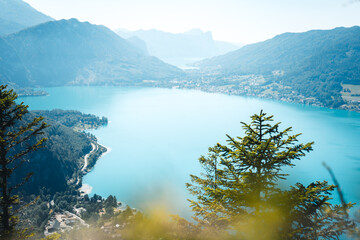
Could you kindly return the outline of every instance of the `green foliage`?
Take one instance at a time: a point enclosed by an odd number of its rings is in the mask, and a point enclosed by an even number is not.
[[[69,186],[76,183],[82,173],[81,170],[83,163],[82,158],[91,151],[92,147],[91,142],[97,146],[95,151],[89,156],[87,169],[91,169],[95,164],[102,153],[106,152],[106,148],[96,144],[97,139],[92,134],[73,130],[82,130],[86,128],[96,128],[108,122],[105,117],[100,118],[90,114],[84,114],[78,111],[66,110],[53,110],[51,111],[30,111],[23,120],[24,123],[29,122],[33,117],[44,116],[45,119],[51,126],[44,130],[44,136],[48,139],[45,143],[43,148],[34,153],[30,153],[29,158],[34,160],[26,163],[18,169],[18,174],[14,177],[14,181],[17,181],[22,173],[30,170],[35,173],[31,182],[19,190],[19,194],[26,196],[33,194],[39,194],[41,189],[44,188],[52,195],[58,192],[63,192],[68,190]]]
[[[17,94],[11,90],[6,90],[6,86],[0,85],[0,167],[0,186],[1,190],[0,201],[0,218],[1,222],[0,231],[0,235],[2,239],[9,239],[18,236],[21,232],[16,232],[15,227],[18,222],[18,217],[16,214],[16,206],[21,202],[18,196],[14,194],[15,190],[17,189],[28,181],[32,175],[32,173],[27,173],[19,182],[11,183],[9,179],[13,176],[15,171],[28,160],[27,155],[43,146],[46,138],[41,138],[32,143],[31,141],[38,136],[44,134],[43,130],[47,127],[46,123],[42,122],[43,117],[37,117],[25,124],[19,124],[28,112],[28,107],[22,103],[18,104],[14,101],[17,99]]]
[[[98,145],[97,148],[97,150],[90,155],[88,159],[88,166],[86,170],[87,171],[89,171],[95,166],[96,162],[101,156],[103,154],[107,151],[107,148],[104,147],[100,145]]]
[[[82,158],[92,150],[91,142],[93,141],[85,133],[77,132],[70,128],[58,123],[54,120],[50,118],[46,118],[46,122],[52,125],[44,130],[44,135],[48,140],[45,142],[44,147],[35,152],[30,153],[29,157],[32,161],[24,163],[24,165],[19,168],[19,173],[14,177],[14,181],[19,179],[21,174],[27,171],[31,171],[35,173],[31,182],[20,189],[18,193],[24,196],[34,194],[38,195],[43,187],[52,195],[58,192],[65,192],[69,187],[69,185],[76,183],[81,168],[83,164]],[[24,123],[30,121],[31,117],[35,117],[40,115],[30,112],[28,117],[24,117]]]
[[[325,182],[318,182],[305,186],[299,183],[287,190],[280,189],[278,185],[279,181],[286,179],[287,174],[282,172],[282,168],[294,166],[294,160],[298,160],[312,149],[313,142],[303,144],[297,141],[300,134],[290,135],[291,127],[280,131],[279,127],[280,123],[272,124],[273,116],[269,116],[261,111],[259,115],[250,116],[252,120],[250,124],[242,123],[246,136],[235,138],[228,136],[228,145],[217,144],[209,149],[208,157],[203,156],[198,159],[205,172],[200,176],[191,175],[192,183],[186,184],[190,192],[197,200],[190,200],[192,209],[195,214],[195,220],[202,226],[210,226],[217,230],[235,229],[238,236],[245,239],[336,239],[350,227],[352,223],[347,220],[347,214],[342,206],[331,204],[329,195],[336,187]],[[353,204],[347,204],[346,209],[350,208]]]
[[[78,130],[91,129],[95,129],[101,126],[107,125],[108,124],[108,120],[105,116],[101,118],[92,114],[85,114],[75,110],[66,110],[56,109],[51,111],[47,110],[41,110],[33,111],[34,113],[53,120],[68,127]]]
[[[22,210],[20,218],[21,219],[20,226],[22,228],[27,228],[32,230],[36,237],[43,236],[45,226],[53,215],[55,213],[60,213],[66,211],[70,212],[75,213],[74,209],[77,205],[80,197],[80,193],[72,187],[68,187],[67,191],[59,192],[55,194],[49,194],[50,191],[43,191],[42,189],[37,197],[35,195],[27,196],[26,198],[28,202],[33,202],[27,208]]]
[[[274,206],[276,204],[282,208],[283,220],[283,226],[286,230],[283,236],[293,239],[338,239],[344,233],[354,227],[353,222],[349,219],[346,211],[354,204],[338,205],[334,205],[329,202],[331,193],[335,189],[335,185],[328,185],[327,181],[319,182],[319,181],[305,186],[299,183],[291,186],[291,190],[280,192],[281,199],[275,198],[279,203],[273,203]]]
[[[290,167],[294,166],[294,161],[299,159],[312,149],[312,143],[298,143],[299,134],[291,134],[291,127],[281,131],[279,123],[272,124],[273,117],[261,112],[259,115],[254,115],[250,124],[242,123],[245,133],[244,137],[233,138],[228,136],[228,145],[218,144],[209,149],[209,155],[199,159],[205,171],[201,177],[192,175],[193,182],[187,185],[191,192],[197,197],[197,201],[192,201],[192,207],[196,216],[197,224],[176,216],[169,217],[168,213],[158,206],[154,206],[150,211],[144,214],[128,207],[124,210],[119,210],[116,199],[113,195],[105,199],[98,195],[75,198],[70,202],[64,203],[74,192],[55,194],[54,198],[55,204],[86,209],[81,212],[81,216],[86,222],[91,224],[90,228],[75,230],[61,235],[65,239],[195,239],[215,240],[220,239],[262,239],[266,240],[279,239],[337,239],[347,230],[352,230],[355,237],[357,229],[353,230],[353,224],[347,217],[346,212],[353,204],[335,205],[330,203],[330,195],[336,187],[325,182],[314,182],[307,186],[297,183],[288,189],[282,189],[278,187],[279,180],[286,179],[287,174],[281,171],[284,166]],[[42,203],[38,205],[40,209],[46,209]]]
[[[44,238],[39,239],[41,240],[56,240],[61,239],[61,235],[59,233],[55,233],[53,234],[48,236]]]
[[[114,207],[115,209],[118,205],[117,200],[115,196],[110,195],[104,202],[105,212],[106,212],[106,216],[110,218],[110,217],[114,215]]]
[[[81,212],[81,216],[85,221],[94,223],[95,222],[100,218],[99,214],[102,210],[104,207],[104,199],[100,196],[96,194],[94,194],[91,198],[87,195],[85,195],[81,201],[76,205],[79,207],[84,207],[86,211]]]

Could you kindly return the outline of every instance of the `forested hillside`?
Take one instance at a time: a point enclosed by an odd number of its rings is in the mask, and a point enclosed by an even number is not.
[[[105,116],[101,118],[92,114],[86,114],[76,110],[67,110],[55,109],[50,111],[48,110],[41,110],[31,111],[34,113],[55,121],[67,127],[77,130],[91,129],[95,129],[108,124],[108,120]]]
[[[71,184],[74,185],[78,179],[80,171],[84,164],[83,157],[93,149],[91,143],[96,144],[96,139],[90,135],[73,130],[75,129],[79,130],[81,126],[72,123],[75,117],[78,122],[82,122],[86,126],[98,127],[106,123],[106,118],[101,119],[93,115],[87,114],[82,114],[77,111],[69,111],[57,110],[55,111],[36,111],[27,113],[23,121],[17,124],[22,125],[36,116],[44,116],[45,120],[50,126],[44,130],[45,134],[39,137],[46,137],[47,139],[43,148],[31,153],[28,156],[29,161],[22,166],[18,170],[14,172],[14,182],[19,182],[27,173],[32,172],[34,173],[29,182],[22,187],[21,191],[25,196],[31,194],[38,194],[41,189],[46,189],[46,192],[52,194],[67,190]]]
[[[2,38],[0,36],[0,84],[7,84],[10,86],[18,85],[23,86],[27,86],[31,85],[30,78],[30,74],[29,72],[22,63],[14,48],[10,45]],[[16,84],[13,82],[16,81]]]
[[[326,106],[337,107],[344,103],[341,97],[342,84],[347,84],[360,85],[360,27],[356,26],[351,28],[336,28],[332,30],[315,30],[303,33],[284,33],[266,41],[245,46],[239,50],[217,57],[199,62],[198,65],[202,70],[210,74],[212,73],[216,76],[229,77],[236,82],[236,76],[241,76],[253,74],[263,77],[262,86],[268,85],[268,91],[278,92],[278,89],[288,88],[287,92],[302,95],[306,98],[315,98],[320,102]]]
[[[30,73],[28,81],[33,83],[25,86],[26,81],[19,82],[18,78],[9,78],[9,80],[22,87],[47,86],[58,86],[79,84],[110,85],[125,85],[141,83],[144,79],[153,81],[177,78],[183,74],[181,70],[163,62],[157,58],[144,55],[143,51],[103,26],[94,25],[87,22],[80,22],[75,19],[54,21],[38,25],[8,36],[5,39],[15,52],[23,65]],[[8,58],[3,58],[4,64],[11,65],[14,61],[8,62]]]

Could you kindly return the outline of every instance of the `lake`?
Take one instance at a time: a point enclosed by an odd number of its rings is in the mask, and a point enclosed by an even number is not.
[[[177,213],[183,216],[189,216],[190,212],[186,199],[190,197],[184,184],[190,180],[189,174],[198,174],[201,170],[197,160],[202,155],[206,155],[208,147],[213,146],[218,142],[225,143],[225,134],[240,137],[243,133],[240,122],[250,122],[250,116],[263,110],[264,112],[274,115],[275,122],[282,122],[282,128],[293,126],[293,133],[304,133],[299,139],[303,142],[315,141],[314,150],[301,160],[295,161],[296,167],[284,169],[290,175],[287,184],[298,182],[305,184],[318,180],[327,180],[332,183],[331,178],[321,162],[326,162],[333,170],[344,192],[346,201],[360,202],[360,177],[360,117],[359,113],[253,98],[201,92],[193,90],[180,90],[155,88],[107,87],[59,87],[43,89],[51,94],[47,96],[20,98],[33,109],[73,109],[106,117],[110,120],[108,126],[90,132],[97,136],[99,143],[109,148],[109,152],[98,161],[94,169],[84,177],[83,182],[93,187],[92,192],[106,197],[110,194],[116,195],[117,199],[131,206],[145,210],[159,204],[166,206],[170,213]]]

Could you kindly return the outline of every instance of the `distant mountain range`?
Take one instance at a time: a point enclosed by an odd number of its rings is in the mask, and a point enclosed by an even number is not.
[[[189,63],[200,59],[207,58],[226,53],[239,48],[240,46],[225,42],[213,40],[211,32],[204,32],[199,29],[193,29],[187,32],[176,34],[153,29],[151,30],[146,30],[130,31],[122,29],[118,29],[114,32],[125,38],[137,37],[145,42],[148,50],[149,54],[158,57],[163,60],[170,62],[174,59],[189,59]]]
[[[266,41],[244,46],[239,49],[237,45],[213,40],[211,33],[196,29],[183,33],[176,34],[155,30],[128,31],[119,29],[115,33],[107,28],[74,19],[56,21],[32,8],[21,0],[0,0],[0,32],[7,33],[0,37],[0,84],[8,84],[11,88],[42,87],[72,85],[138,85],[172,87],[199,88],[203,90],[279,99],[331,107],[360,110],[360,88],[360,27],[338,28],[331,30],[315,30],[303,33],[284,33]],[[169,63],[185,68],[186,64],[205,58],[209,58],[193,64],[200,69],[185,72]],[[344,106],[350,102],[355,106]]]
[[[266,41],[245,46],[238,50],[224,55],[201,61],[196,64],[202,71],[215,73],[219,76],[234,76],[254,74],[262,75],[266,81],[265,85],[275,83],[288,87],[293,91],[306,97],[314,97],[318,99],[327,106],[337,106],[342,103],[340,93],[343,89],[341,84],[360,84],[360,27],[356,26],[355,27],[347,28],[342,27],[331,30],[314,30],[303,33],[284,33]]]
[[[21,0],[0,0],[0,36],[2,36],[17,32],[26,28],[40,24],[45,22],[55,20],[50,17],[44,14],[39,12],[26,3]]]
[[[12,82],[22,86],[54,86],[90,84],[101,85],[135,84],[144,80],[154,81],[158,80],[171,79],[181,76],[183,72],[179,69],[163,62],[155,57],[147,56],[144,51],[128,41],[120,37],[106,27],[91,24],[87,22],[80,22],[74,18],[69,20],[50,21],[7,36],[0,40],[0,47],[6,51],[1,52],[0,67],[0,76],[3,76],[1,82]]]

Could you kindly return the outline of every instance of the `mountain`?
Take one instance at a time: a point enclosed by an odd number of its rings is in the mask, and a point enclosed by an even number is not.
[[[141,39],[135,36],[133,36],[126,39],[128,41],[136,47],[142,50],[143,54],[148,55],[149,55],[149,54],[146,43]]]
[[[97,159],[106,149],[97,143],[96,138],[90,134],[82,132],[85,129],[94,129],[107,124],[107,119],[103,117],[101,118],[91,114],[84,114],[80,112],[71,110],[57,110],[48,111],[44,110],[31,111],[24,115],[24,119],[19,122],[16,128],[32,121],[33,117],[43,116],[45,122],[50,126],[44,129],[44,134],[35,138],[37,139],[32,139],[32,144],[41,138],[47,138],[42,148],[28,154],[26,158],[30,160],[26,162],[14,172],[11,178],[13,182],[21,182],[23,177],[32,172],[33,174],[29,181],[22,188],[23,195],[38,194],[40,190],[44,188],[47,192],[52,194],[67,190],[70,186],[75,186],[82,174],[90,169],[95,163]],[[84,163],[83,157],[89,153],[88,162],[88,166],[82,170]],[[16,147],[13,152],[17,152]],[[94,145],[97,148],[93,149]]]
[[[24,66],[31,74],[29,82],[33,82],[32,86],[58,86],[78,84],[112,85],[121,84],[132,84],[140,83],[144,80],[164,80],[178,77],[183,74],[181,70],[175,67],[165,63],[154,57],[146,56],[143,51],[105,27],[91,24],[87,22],[80,22],[75,19],[68,20],[52,21],[35,26],[7,36],[4,38],[7,42],[16,52],[21,62]],[[18,79],[13,78],[12,81],[19,84]]]
[[[114,31],[121,36],[127,38],[135,36],[145,41],[148,48],[149,54],[158,57],[163,60],[170,60],[176,58],[186,58],[190,60],[189,62],[194,61],[194,59],[200,59],[219,55],[237,49],[238,47],[230,43],[217,41],[213,40],[211,32],[204,32],[199,29],[193,29],[187,32],[177,34],[156,30],[155,29],[149,30],[128,31],[123,29],[118,29]]]
[[[51,126],[44,130],[45,134],[36,138],[44,137],[48,139],[45,143],[43,148],[29,154],[27,157],[31,161],[25,163],[18,169],[14,173],[12,177],[14,182],[21,182],[21,180],[26,174],[31,172],[34,173],[29,182],[28,181],[21,190],[27,193],[23,195],[39,193],[39,189],[46,188],[48,192],[54,193],[66,190],[68,186],[68,182],[79,174],[82,164],[81,158],[86,154],[90,152],[92,148],[91,145],[92,140],[83,133],[77,132],[70,128],[58,123],[56,119],[46,118],[45,121]],[[29,112],[19,124],[24,124],[29,122],[35,117],[41,115],[41,112]]]
[[[55,20],[50,17],[39,12],[26,3],[21,0],[0,0],[0,36],[1,36],[17,32],[23,29],[40,24],[45,22]]]
[[[217,72],[218,75],[227,76],[232,76],[254,74],[262,75],[267,82],[264,84],[269,84],[276,83],[286,87],[293,91],[306,97],[314,97],[320,100],[326,106],[331,106],[335,107],[342,103],[340,93],[343,89],[341,84],[347,84],[360,85],[360,27],[356,26],[349,28],[342,27],[329,30],[314,30],[302,33],[284,33],[266,41],[245,46],[240,49],[221,56],[216,57],[202,61],[196,64],[204,71],[211,72]]]
[[[30,78],[30,73],[22,63],[14,48],[10,45],[2,38],[0,36],[0,83],[9,85],[11,87],[15,86],[13,80],[16,80],[17,84],[27,86],[31,85]]]

